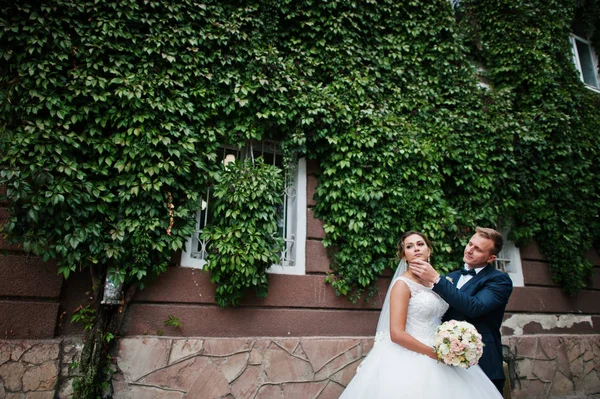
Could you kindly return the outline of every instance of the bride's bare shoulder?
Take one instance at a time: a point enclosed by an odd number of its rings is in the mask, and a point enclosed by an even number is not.
[[[409,282],[407,280],[411,281],[410,280],[410,278],[405,273],[395,278],[397,279],[394,279],[396,280],[392,281],[393,288],[395,288],[398,286],[402,286],[400,287],[406,288],[410,290]],[[399,283],[400,281],[400,284],[396,284]]]

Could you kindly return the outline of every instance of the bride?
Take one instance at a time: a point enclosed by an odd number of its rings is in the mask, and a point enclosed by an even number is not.
[[[443,300],[405,266],[415,259],[427,260],[431,252],[429,241],[422,233],[411,231],[402,236],[398,245],[398,255],[401,261],[390,285],[382,309],[377,327],[374,346],[357,370],[356,374],[339,399],[361,398],[365,399],[402,398],[429,399],[437,398],[484,399],[488,398],[502,399],[500,392],[477,365],[467,369],[449,366],[437,361],[433,348],[434,335],[443,315],[448,308],[448,304]]]

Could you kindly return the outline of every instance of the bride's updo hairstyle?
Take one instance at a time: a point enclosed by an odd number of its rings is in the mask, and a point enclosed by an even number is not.
[[[430,250],[432,249],[432,245],[430,241],[423,233],[415,231],[408,231],[403,234],[398,242],[397,247],[397,254],[398,260],[402,259],[404,256],[404,242],[406,238],[412,235],[417,235],[421,237],[423,239]]]

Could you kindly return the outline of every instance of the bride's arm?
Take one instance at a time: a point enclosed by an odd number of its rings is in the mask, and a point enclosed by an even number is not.
[[[390,332],[391,340],[395,343],[415,352],[423,354],[435,360],[439,360],[432,347],[424,344],[410,335],[405,330],[408,308],[408,304],[410,297],[410,291],[406,283],[402,281],[402,283],[393,286],[390,296]]]

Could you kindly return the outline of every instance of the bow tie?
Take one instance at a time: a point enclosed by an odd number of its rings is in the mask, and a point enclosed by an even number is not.
[[[476,272],[474,269],[463,269],[465,268],[461,269],[460,270],[461,275],[467,275],[476,276],[477,273]]]

